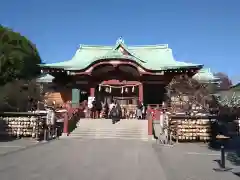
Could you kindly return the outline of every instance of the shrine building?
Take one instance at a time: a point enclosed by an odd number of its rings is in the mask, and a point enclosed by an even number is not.
[[[41,83],[50,82],[54,87],[54,92],[52,92],[53,99],[63,103],[70,100],[74,106],[85,100],[89,97],[94,97],[102,101],[110,101],[110,99],[114,99],[118,100],[123,104],[131,104],[136,105],[138,99],[146,105],[153,104],[160,104],[162,103],[165,91],[165,86],[171,81],[174,76],[184,74],[194,78],[200,81],[209,82],[216,80],[212,73],[207,69],[203,69],[203,64],[197,64],[182,62],[175,60],[173,56],[172,50],[167,44],[136,46],[129,46],[125,44],[123,39],[119,38],[114,46],[88,45],[81,45],[71,60],[49,64],[41,64],[42,73],[46,75],[38,79]]]

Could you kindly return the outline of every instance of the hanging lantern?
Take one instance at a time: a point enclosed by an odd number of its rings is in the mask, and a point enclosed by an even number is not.
[[[134,92],[135,88],[135,86],[132,87],[132,92]]]
[[[109,90],[108,87],[107,86],[105,90],[108,94]]]
[[[98,90],[101,91],[101,85],[99,85]]]
[[[123,87],[122,86],[121,91],[122,95],[124,91]]]
[[[125,88],[125,92],[128,93],[128,88]]]
[[[109,89],[109,93],[111,93],[111,86]]]

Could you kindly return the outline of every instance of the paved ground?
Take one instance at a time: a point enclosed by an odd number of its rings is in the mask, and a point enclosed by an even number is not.
[[[205,146],[193,145],[179,145],[172,147],[164,147],[148,142],[142,142],[134,140],[115,140],[111,139],[105,140],[90,140],[70,139],[54,140],[53,142],[36,146],[0,157],[0,180],[10,180],[14,179],[23,180],[70,180],[95,180],[93,179],[102,180],[149,180],[147,179],[176,180],[239,180],[239,178],[230,172],[216,172],[212,170],[218,166],[213,160],[219,157],[218,152],[207,150]]]
[[[92,180],[96,179],[101,180],[132,180],[139,179],[137,180],[158,179],[165,180],[163,171],[154,151],[149,143],[129,140],[87,140],[68,139],[64,140],[57,140],[50,143],[39,146],[15,153],[0,157],[0,174],[1,180],[10,180],[14,179],[23,180],[67,180],[88,180]]]
[[[20,139],[18,140],[1,141],[0,142],[0,156],[2,156],[6,154],[21,150],[25,149],[31,146],[35,146],[35,145],[39,144],[37,141],[29,139]]]
[[[159,161],[160,161],[165,173],[168,180],[227,180],[225,179],[231,180],[240,179],[239,177],[233,174],[233,172],[240,172],[240,168],[230,164],[227,160],[226,167],[233,168],[229,171],[225,172],[217,172],[213,169],[219,168],[219,164],[217,162],[220,158],[220,152],[211,150],[208,149],[206,144],[190,144],[192,143],[187,144],[183,144],[178,144],[173,147],[169,146],[160,146],[153,143],[153,148],[156,152],[158,156]]]

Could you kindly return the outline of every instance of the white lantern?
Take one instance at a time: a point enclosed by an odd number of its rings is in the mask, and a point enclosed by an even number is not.
[[[109,92],[108,86],[105,90],[107,92]]]
[[[122,95],[124,91],[123,87],[122,86],[121,91]]]
[[[133,93],[135,89],[135,88],[133,85],[132,90]]]

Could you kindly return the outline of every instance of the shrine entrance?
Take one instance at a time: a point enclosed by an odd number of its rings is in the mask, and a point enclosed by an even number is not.
[[[102,104],[109,105],[113,101],[117,101],[120,105],[122,109],[122,114],[128,117],[135,118],[136,111],[138,103],[143,100],[143,93],[142,85],[139,72],[135,67],[128,65],[122,65],[120,64],[116,67],[109,65],[101,65],[94,68],[92,72],[92,79],[94,79],[94,82],[97,82],[90,92],[91,92],[91,96],[95,97],[96,101],[101,101]]]
[[[100,101],[109,103],[110,104],[112,100],[117,101],[122,105],[127,105],[132,104],[137,105],[137,103],[139,99],[138,88],[136,84],[128,85],[130,84],[119,83],[119,81],[115,80],[113,80],[117,83],[113,84],[114,83],[104,84],[98,85],[96,88],[95,95],[96,99],[100,100]]]

